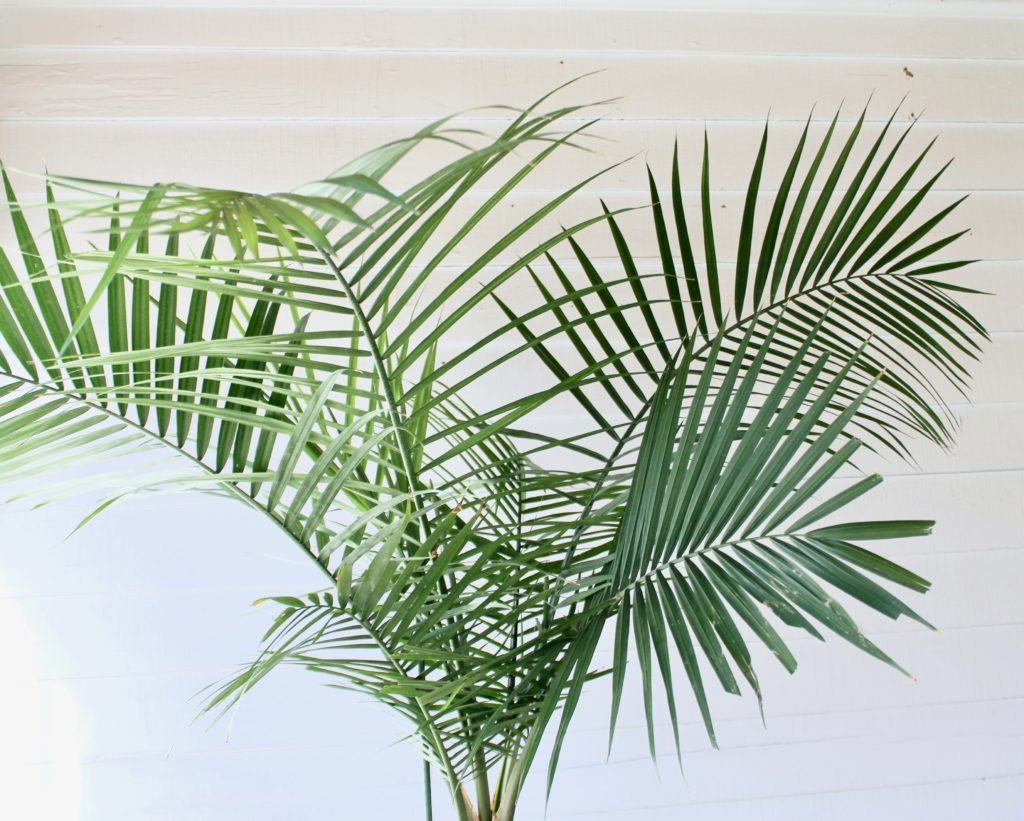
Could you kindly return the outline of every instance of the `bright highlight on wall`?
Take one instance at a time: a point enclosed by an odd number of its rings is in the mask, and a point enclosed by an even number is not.
[[[77,707],[66,686],[59,681],[41,679],[36,649],[36,639],[27,624],[16,599],[3,597],[4,590],[0,589],[0,645],[4,652],[5,672],[0,681],[0,816],[21,821],[76,821],[81,818],[81,771],[78,714]]]

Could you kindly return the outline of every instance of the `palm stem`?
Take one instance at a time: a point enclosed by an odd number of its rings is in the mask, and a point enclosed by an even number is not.
[[[344,291],[363,333],[380,380],[381,388],[395,432],[395,437],[406,478],[407,491],[413,495],[418,485],[415,469],[406,439],[405,422],[393,390],[392,380],[376,338],[361,303],[350,284],[335,261],[331,253],[318,246],[317,251],[330,268]],[[475,781],[481,821],[490,821],[489,796],[486,765],[481,752],[477,757]],[[447,586],[443,578],[438,580],[442,595],[448,594]],[[427,762],[425,777],[429,781],[429,762]],[[452,639],[453,647],[458,645],[459,637]],[[418,504],[414,496],[410,504]]]
[[[424,760],[422,765],[423,773],[423,787],[424,793],[425,815],[426,821],[433,821],[433,807],[432,794],[431,771],[429,761]]]
[[[491,821],[491,803],[487,769],[484,759],[484,753],[481,751],[477,753],[476,774],[475,772],[474,781],[476,789],[478,810],[477,810],[480,821]]]

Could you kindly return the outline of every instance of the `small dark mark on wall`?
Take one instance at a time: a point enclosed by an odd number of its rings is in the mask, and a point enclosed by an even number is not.
[[[914,74],[907,68],[909,67],[904,66],[902,70],[905,76],[909,78],[913,78]]]

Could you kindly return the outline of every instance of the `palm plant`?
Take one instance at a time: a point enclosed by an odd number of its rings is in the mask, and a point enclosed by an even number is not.
[[[938,176],[916,181],[928,148],[908,163],[896,159],[909,128],[889,144],[892,118],[858,161],[864,114],[840,140],[837,115],[813,149],[806,126],[776,191],[762,188],[768,129],[760,143],[743,208],[735,266],[724,265],[715,239],[707,139],[697,204],[687,205],[677,147],[667,182],[646,171],[651,200],[629,217],[650,222],[644,237],[628,239],[624,212],[603,207],[587,219],[554,229],[547,226],[599,173],[540,201],[508,226],[510,199],[541,164],[583,147],[592,126],[580,105],[546,109],[547,97],[517,112],[494,138],[443,120],[291,193],[259,194],[172,183],[137,186],[49,175],[44,179],[46,231],[35,235],[5,171],[3,177],[17,248],[0,252],[0,475],[5,478],[106,462],[132,469],[86,476],[108,494],[96,512],[127,493],[170,486],[227,496],[259,511],[324,574],[322,590],[270,598],[278,610],[257,659],[214,690],[205,709],[221,714],[279,664],[299,665],[382,702],[405,717],[427,763],[427,817],[431,767],[444,779],[459,819],[508,821],[548,732],[548,788],[585,683],[609,675],[614,729],[630,658],[639,672],[652,756],[656,739],[655,679],[660,679],[677,752],[679,675],[693,694],[713,744],[707,673],[732,694],[745,683],[762,698],[748,645],[762,641],[789,672],[797,663],[774,619],[819,638],[828,630],[895,667],[836,599],[836,591],[890,617],[921,619],[885,583],[924,593],[929,583],[859,543],[927,534],[930,521],[843,521],[835,515],[882,481],[872,473],[836,491],[828,482],[862,448],[908,456],[908,433],[947,445],[954,425],[936,382],[962,390],[985,330],[956,298],[969,290],[941,278],[968,263],[938,257],[960,233],[936,233],[958,203],[920,215]],[[433,173],[393,191],[404,158],[433,145],[452,152]],[[547,383],[528,387],[520,376],[532,356],[550,373]],[[468,321],[484,315],[486,328],[466,345]],[[552,407],[570,420],[571,430],[552,429]],[[596,661],[603,637],[609,642],[611,665]],[[139,448],[169,457],[152,464]]]

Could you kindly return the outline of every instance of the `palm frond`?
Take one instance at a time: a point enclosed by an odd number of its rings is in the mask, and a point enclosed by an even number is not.
[[[755,348],[749,328],[734,356],[724,349],[724,332],[714,337],[703,369],[695,376],[696,336],[658,384],[607,565],[584,579],[583,612],[593,614],[581,630],[592,634],[585,644],[593,654],[599,636],[613,614],[616,621],[612,683],[612,733],[623,691],[627,664],[634,651],[641,676],[652,756],[654,752],[653,677],[660,674],[669,703],[669,715],[678,748],[678,723],[670,658],[678,653],[713,744],[715,736],[699,659],[702,655],[725,691],[738,694],[742,678],[761,699],[760,687],[739,622],[744,623],[792,673],[797,661],[761,608],[820,638],[815,622],[899,670],[898,665],[863,634],[827,584],[892,618],[905,615],[928,624],[863,570],[923,593],[927,582],[854,544],[857,539],[885,539],[927,535],[931,521],[860,522],[814,527],[880,481],[875,475],[852,491],[833,495],[807,509],[834,474],[849,462],[861,442],[842,437],[873,387],[836,409],[838,392],[857,362],[855,357],[837,365],[834,376],[822,382],[830,354],[820,354],[812,331],[786,369],[761,392],[766,355],[784,320],[771,329],[767,344]],[[577,677],[591,665],[586,655],[570,661]],[[553,777],[559,750],[557,741],[549,776]],[[564,708],[561,723],[566,727],[573,713]]]
[[[325,674],[332,685],[368,694],[410,720],[410,733],[445,778],[463,817],[471,817],[464,784],[472,779],[480,807],[511,808],[554,720],[549,786],[585,684],[608,673],[612,695],[610,742],[626,687],[628,659],[638,668],[652,756],[656,751],[655,682],[660,679],[677,752],[680,746],[678,691],[690,688],[713,744],[708,672],[726,692],[762,691],[749,647],[753,636],[792,673],[797,662],[775,620],[820,638],[829,631],[895,667],[837,600],[837,591],[887,616],[923,620],[886,587],[893,584],[924,593],[927,582],[859,544],[925,534],[928,521],[834,521],[881,479],[871,474],[836,494],[828,482],[864,447],[909,455],[906,433],[948,444],[953,427],[944,389],[964,390],[986,330],[956,299],[965,288],[943,278],[969,263],[943,256],[962,232],[939,230],[959,203],[925,210],[941,171],[919,183],[931,145],[898,169],[908,130],[890,142],[893,118],[863,150],[864,114],[840,141],[836,115],[815,147],[805,126],[774,192],[765,183],[770,128],[763,132],[746,189],[734,264],[716,241],[709,137],[704,135],[698,203],[687,203],[678,144],[663,202],[655,173],[646,171],[652,238],[631,236],[638,209],[602,207],[555,230],[546,227],[607,168],[541,200],[496,235],[485,231],[544,163],[582,145],[593,122],[569,128],[584,106],[547,107],[547,97],[518,111],[494,138],[442,119],[409,138],[382,147],[295,191],[266,194],[170,183],[142,187],[51,175],[45,181],[46,235],[34,235],[5,168],[1,172],[17,250],[0,256],[0,480],[138,455],[140,444],[172,460],[89,480],[109,493],[98,510],[129,492],[170,487],[222,493],[259,511],[320,570],[327,588],[303,597],[282,596],[262,655],[215,691],[207,709],[221,713],[283,663]],[[392,172],[423,143],[446,146],[454,157],[412,185],[391,186]],[[534,357],[546,367],[548,383],[495,383]],[[473,339],[465,339],[466,320],[495,305],[498,315]],[[560,433],[540,412],[571,406],[571,429]],[[604,630],[613,630],[611,669],[594,665]],[[512,283],[527,282],[539,304],[524,307],[509,295]],[[595,231],[608,231],[609,259],[585,249]],[[487,778],[498,771],[493,800]]]
[[[656,179],[648,170],[653,231],[663,272],[643,275],[623,231],[610,219],[608,228],[633,296],[626,307],[603,318],[584,303],[582,286],[572,284],[561,269],[551,266],[560,287],[552,296],[568,298],[580,316],[587,316],[576,347],[634,350],[632,357],[604,368],[598,383],[621,411],[630,394],[639,398],[625,417],[641,411],[654,388],[654,381],[694,328],[704,337],[693,365],[702,369],[711,334],[725,332],[723,350],[737,352],[739,340],[754,327],[753,345],[765,344],[768,328],[782,322],[763,366],[768,374],[779,375],[808,332],[827,311],[830,318],[817,337],[818,353],[833,353],[837,361],[846,361],[866,334],[879,336],[870,355],[859,357],[840,395],[849,400],[877,378],[879,386],[862,405],[849,430],[873,445],[907,457],[906,434],[917,434],[948,446],[955,426],[945,395],[934,383],[943,381],[962,393],[966,385],[968,363],[976,359],[986,335],[979,321],[948,297],[951,283],[927,275],[960,269],[970,261],[957,261],[923,271],[912,267],[947,248],[964,231],[933,237],[963,199],[928,214],[924,202],[946,167],[912,189],[932,145],[926,146],[894,180],[890,179],[911,126],[885,149],[893,117],[882,129],[848,179],[845,174],[861,141],[865,111],[854,125],[830,167],[825,163],[839,117],[837,113],[801,180],[800,168],[808,140],[806,126],[794,150],[777,192],[770,196],[763,188],[762,171],[769,133],[766,127],[747,189],[733,279],[724,277],[715,238],[709,186],[710,151],[705,138],[700,204],[703,218],[704,270],[697,269],[695,245],[686,217],[678,145],[673,153],[670,186],[677,243],[673,245]],[[606,406],[585,389],[577,399],[600,428],[607,429]],[[570,247],[589,283],[606,279],[575,238]],[[668,301],[673,321],[667,325],[651,322],[652,309]],[[755,235],[761,198],[769,198],[768,217],[759,236]],[[631,375],[638,371],[652,377],[646,388]],[[822,168],[827,174],[820,190],[812,188]],[[617,301],[612,293],[602,298],[605,308]],[[664,282],[664,297],[654,285]],[[550,368],[552,353],[542,357]],[[642,339],[633,329],[646,328]]]

